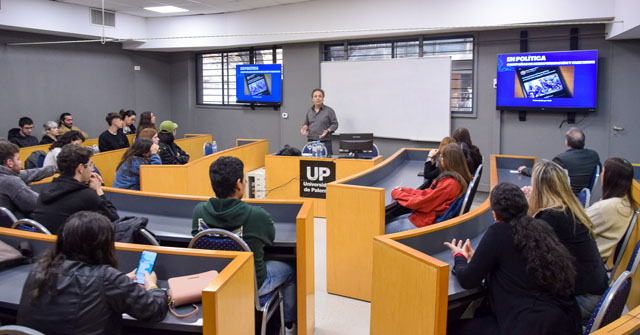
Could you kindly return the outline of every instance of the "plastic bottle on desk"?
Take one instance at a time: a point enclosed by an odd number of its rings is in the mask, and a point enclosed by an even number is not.
[[[319,145],[318,141],[314,141],[312,147],[312,156],[315,157],[320,157],[320,151],[321,149]]]
[[[211,144],[212,152],[215,153],[219,150],[218,149],[216,141],[212,141],[212,146]]]

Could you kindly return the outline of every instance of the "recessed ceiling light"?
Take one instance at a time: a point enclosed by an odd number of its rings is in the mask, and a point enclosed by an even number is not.
[[[146,7],[143,9],[160,13],[171,13],[186,12],[189,10],[173,6],[159,6],[155,7]]]

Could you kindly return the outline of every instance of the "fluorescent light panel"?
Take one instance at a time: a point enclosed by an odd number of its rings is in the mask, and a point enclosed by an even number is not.
[[[155,7],[146,7],[143,9],[160,13],[173,13],[186,12],[189,10],[173,6],[159,6]]]

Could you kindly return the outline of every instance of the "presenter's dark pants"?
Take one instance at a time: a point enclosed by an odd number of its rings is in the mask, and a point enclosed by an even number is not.
[[[320,139],[320,142],[326,147],[327,151],[327,157],[331,157],[333,155],[332,148],[332,144],[331,139]],[[317,139],[308,138],[308,142],[311,142],[316,140]]]

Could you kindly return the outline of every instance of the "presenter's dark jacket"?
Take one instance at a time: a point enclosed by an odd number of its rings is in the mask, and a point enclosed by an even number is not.
[[[127,137],[123,134],[122,130],[119,129],[115,135],[111,134],[108,130],[104,131],[99,137],[99,151],[102,152],[120,149],[129,147],[129,142]]]
[[[583,295],[588,293],[596,295],[602,295],[608,286],[608,277],[594,238],[586,227],[575,219],[568,208],[564,211],[557,209],[546,209],[536,214],[536,218],[540,219],[548,223],[552,227],[558,238],[570,252],[574,258],[574,263],[577,274],[575,286],[575,295]]]
[[[37,201],[36,208],[33,214],[34,219],[45,226],[51,233],[56,234],[58,230],[70,215],[80,211],[94,211],[104,215],[112,221],[119,219],[115,206],[104,196],[98,196],[95,190],[89,188],[88,184],[79,182],[71,177],[61,176],[56,178],[50,183],[44,186]]]
[[[147,291],[124,274],[108,265],[94,265],[72,260],[65,260],[61,266],[53,270],[57,275],[53,288],[58,291],[55,295],[46,290],[33,302],[31,295],[37,284],[34,276],[43,270],[38,264],[34,265],[26,281],[22,294],[17,319],[19,325],[30,327],[46,334],[89,334],[93,335],[104,334],[121,334],[122,313],[126,313],[139,320],[146,322],[157,322],[163,320],[168,309],[168,300],[165,291],[157,288]]]
[[[264,260],[264,245],[272,245],[275,238],[275,228],[274,223],[269,214],[262,208],[250,205],[238,199],[226,198],[211,198],[206,202],[199,203],[194,210],[191,233],[194,237],[198,232],[200,219],[210,228],[217,228],[232,231],[236,230],[242,227],[242,238],[247,243],[254,255],[254,261],[258,287],[261,287],[266,277],[267,272]]]
[[[570,179],[570,182],[573,193],[577,195],[582,189],[589,186],[592,176],[596,166],[601,166],[599,155],[595,151],[588,149],[570,149],[553,158],[553,161],[568,171]],[[532,170],[530,167],[522,171],[523,175],[531,176]]]
[[[485,278],[488,291],[487,297],[491,308],[492,315],[497,321],[497,331],[484,330],[480,333],[504,334],[581,334],[579,306],[573,296],[555,296],[537,286],[526,270],[526,261],[520,250],[515,247],[510,225],[503,222],[497,222],[490,226],[480,242],[470,262],[463,256],[459,255],[455,257],[454,272],[461,286],[467,289],[478,287]],[[464,327],[472,328],[470,324]]]
[[[335,112],[331,107],[323,104],[317,114],[313,105],[307,111],[304,124],[308,126],[308,132],[307,137],[311,140],[318,140],[320,135],[326,130],[330,130],[328,134],[322,140],[327,140],[331,139],[331,134],[336,131],[338,127],[338,123]]]
[[[35,146],[38,145],[38,141],[36,137],[31,135],[25,136],[22,135],[19,128],[14,128],[9,130],[8,136],[8,140],[13,143],[22,148],[23,147]]]

